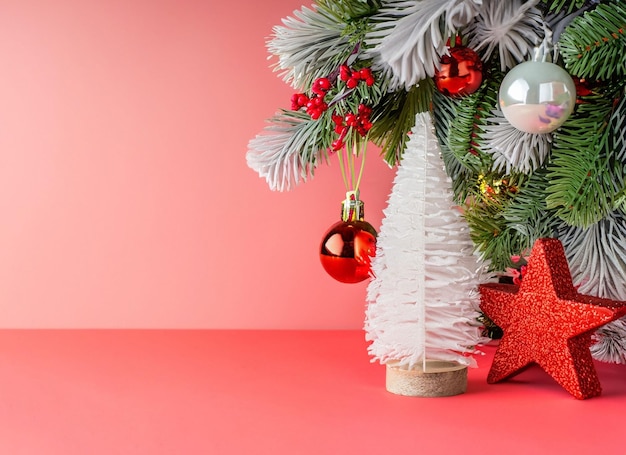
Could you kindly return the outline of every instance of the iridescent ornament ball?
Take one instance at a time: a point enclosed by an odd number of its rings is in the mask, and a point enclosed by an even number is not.
[[[576,101],[576,86],[570,75],[561,67],[551,62],[529,61],[518,65],[509,71],[503,80],[499,92],[499,104],[506,119],[517,129],[527,133],[540,134],[552,132],[561,126],[567,119],[574,109]]]

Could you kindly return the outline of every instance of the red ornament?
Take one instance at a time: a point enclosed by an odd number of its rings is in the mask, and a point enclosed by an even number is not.
[[[487,378],[487,383],[495,383],[516,375],[533,363],[538,364],[566,390],[580,400],[600,395],[601,389],[590,351],[592,332],[597,328],[626,314],[626,302],[579,294],[574,287],[561,241],[554,239],[539,239],[534,244],[524,277],[520,286],[494,283],[480,284],[481,303],[480,307],[504,332]]]
[[[450,55],[442,55],[440,62],[440,67],[435,73],[434,80],[437,90],[442,93],[449,96],[459,96],[468,95],[474,93],[481,85],[483,77],[482,72],[482,63],[478,54],[472,49],[462,46],[456,46],[449,49]]]
[[[371,257],[375,257],[377,232],[372,225],[363,219],[363,204],[356,196],[356,192],[348,192],[346,202],[344,200],[342,220],[331,226],[324,236],[320,248],[320,260],[325,271],[333,278],[343,283],[355,283],[360,282],[370,277]]]

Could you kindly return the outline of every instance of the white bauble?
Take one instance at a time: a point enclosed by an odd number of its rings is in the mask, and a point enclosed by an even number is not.
[[[533,61],[527,61],[516,66],[504,77],[499,92],[499,103],[504,116],[515,128],[528,133],[541,134],[553,131],[562,125],[573,111],[576,101],[576,87],[570,75],[561,67],[551,62]]]

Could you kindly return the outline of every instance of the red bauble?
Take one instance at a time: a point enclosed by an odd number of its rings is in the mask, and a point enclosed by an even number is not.
[[[482,63],[477,53],[472,49],[462,46],[456,46],[449,49],[450,55],[442,56],[440,62],[440,69],[435,72],[434,80],[437,90],[442,93],[449,96],[459,96],[468,95],[474,93],[481,85],[483,77],[482,70]]]
[[[370,277],[370,269],[371,257],[375,256],[376,250],[376,230],[368,222],[360,220],[340,221],[331,226],[322,240],[320,250],[320,260],[326,272],[336,280],[345,283],[355,283],[360,282]]]

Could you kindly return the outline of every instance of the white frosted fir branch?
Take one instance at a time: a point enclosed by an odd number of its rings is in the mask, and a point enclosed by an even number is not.
[[[622,364],[626,364],[626,319],[622,318],[605,325],[597,330],[593,337],[593,343],[590,348],[592,356],[596,359],[605,362]]]
[[[578,286],[581,293],[626,301],[626,216],[619,212],[613,212],[604,219],[585,229],[571,227],[559,235],[568,256],[569,264],[574,282]]]
[[[476,51],[481,57],[483,61],[489,60],[494,52],[498,51],[502,71],[512,67],[532,56],[533,49],[540,44],[543,37],[544,23],[541,13],[535,6],[540,0],[522,0],[483,0],[483,4],[475,21],[464,31],[464,35],[469,36],[468,46]]]
[[[469,235],[468,227],[460,212],[453,205],[449,179],[446,174],[429,113],[419,113],[396,176],[377,241],[377,253],[372,262],[373,278],[367,288],[366,339],[371,342],[368,349],[373,358],[383,363],[396,362],[402,366],[412,367],[431,359],[456,361],[466,365],[475,365],[470,354],[477,352],[475,346],[483,341],[476,323],[477,313],[477,288],[481,267]]]
[[[284,191],[289,190],[299,183],[300,179],[306,181],[308,177],[312,175],[319,153],[313,153],[313,160],[308,162],[303,160],[302,156],[311,146],[307,141],[306,128],[309,123],[306,118],[294,116],[282,116],[278,113],[272,120],[271,124],[265,127],[264,131],[248,142],[248,151],[246,155],[247,165],[259,174],[260,178],[265,178],[271,190],[276,191]]]
[[[487,124],[481,128],[485,131],[481,136],[483,140],[483,146],[482,151],[493,156],[493,170],[509,174],[513,171],[529,174],[543,165],[551,149],[552,133],[538,134],[526,133],[512,126],[504,116],[498,106],[492,112],[492,117],[487,119]]]
[[[267,44],[268,51],[278,57],[278,61],[273,67],[286,83],[299,90],[304,89],[306,76],[313,73],[318,61],[325,61],[336,54],[338,45],[347,41],[347,37],[342,37],[342,32],[346,25],[325,14],[314,5],[313,9],[305,7],[293,12],[295,17],[289,16],[282,20],[283,25],[273,27],[273,33]]]
[[[617,300],[626,301],[626,215],[620,212],[614,212],[588,229],[570,228],[559,234],[568,258],[569,265],[574,283],[582,294],[594,295]],[[623,318],[605,325],[595,332],[595,342],[591,348],[592,356],[601,361],[616,363],[626,363],[626,320]]]
[[[365,58],[373,58],[373,68],[385,72],[390,80],[390,88],[395,89],[402,87],[408,88],[429,76],[433,76],[441,58],[447,51],[447,39],[459,28],[467,24],[476,15],[478,0],[437,0],[403,1],[394,0],[383,2],[382,8],[372,17],[373,29],[366,38],[366,47]],[[447,23],[442,31],[441,22]]]

